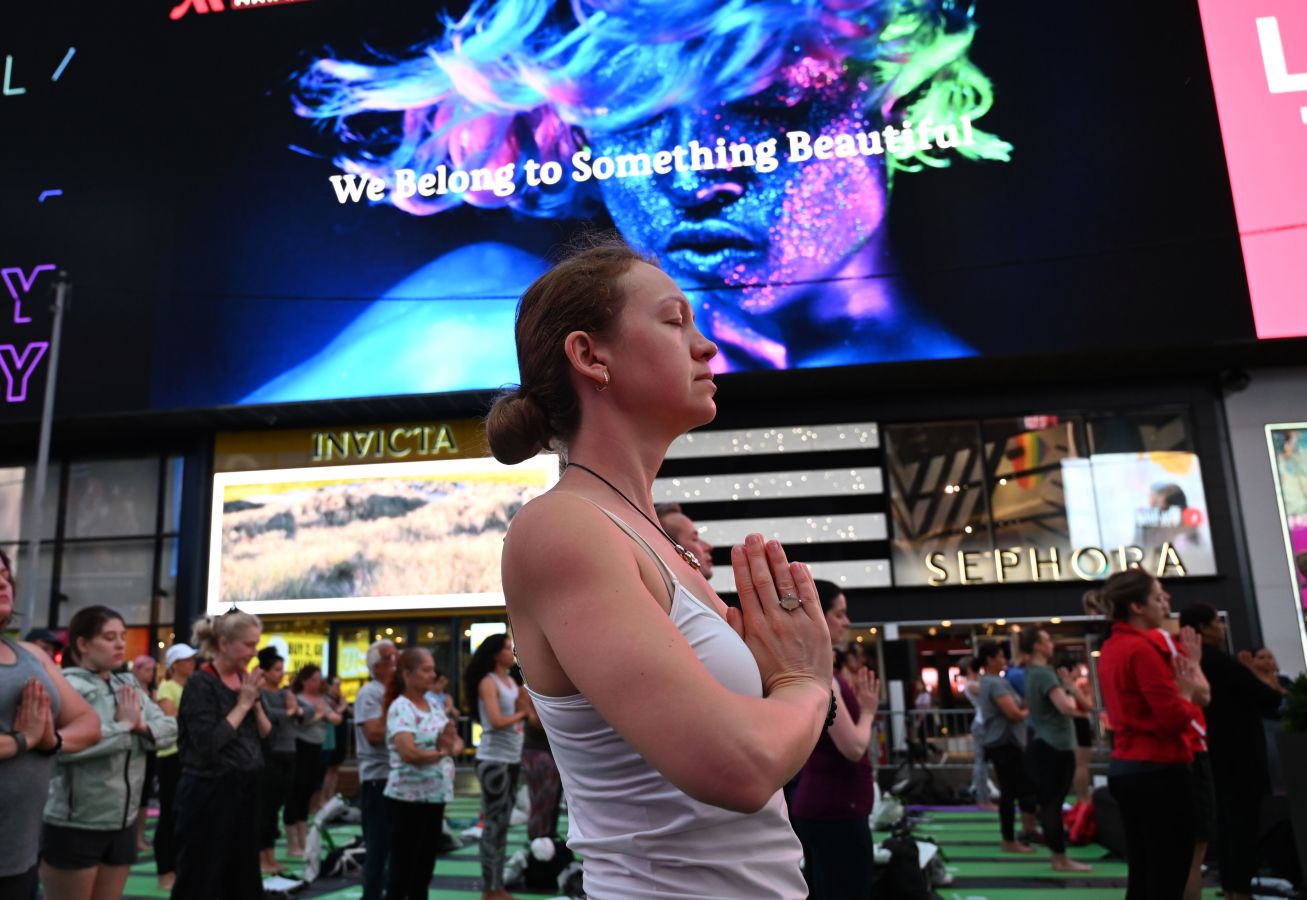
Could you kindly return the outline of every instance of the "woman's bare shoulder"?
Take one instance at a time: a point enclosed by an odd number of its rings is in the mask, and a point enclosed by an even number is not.
[[[598,530],[610,524],[605,522],[606,517],[595,503],[576,493],[555,488],[528,502],[513,517],[507,532],[505,554],[529,550],[574,534],[578,529],[583,531]]]
[[[640,568],[621,533],[598,505],[579,494],[555,489],[529,502],[514,517],[505,540],[502,561],[503,583],[508,598],[519,605],[534,597],[542,597],[596,583],[619,584],[628,579],[639,584]]]

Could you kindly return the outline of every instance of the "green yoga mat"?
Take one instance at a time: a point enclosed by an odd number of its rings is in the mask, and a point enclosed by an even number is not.
[[[1035,878],[1065,880],[1126,879],[1127,869],[1124,862],[1098,861],[1091,873],[1065,873],[1052,870],[1046,857],[1031,856],[1019,861],[1016,857],[998,862],[982,861],[949,858],[947,864],[949,871],[959,878],[970,877],[990,877]],[[946,858],[950,851],[945,847]]]
[[[1017,888],[961,888],[945,887],[936,891],[942,900],[1120,900],[1123,894],[1123,889],[1075,888],[1056,889],[1055,893],[1050,894],[1048,887]],[[1221,896],[1216,889],[1205,889],[1202,894],[1203,900],[1216,900]]]
[[[951,844],[942,840],[938,842],[950,860],[993,860],[1020,862],[1035,860],[1047,863],[1048,853],[1045,848],[1037,848],[1036,854],[1024,855],[1002,854],[996,841],[991,845],[982,846]],[[1096,846],[1068,847],[1067,854],[1070,858],[1091,863],[1103,859],[1108,855],[1104,848]]]

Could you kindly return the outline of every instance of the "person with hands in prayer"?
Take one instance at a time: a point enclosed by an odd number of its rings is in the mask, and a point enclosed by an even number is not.
[[[868,753],[873,737],[873,726],[879,702],[879,680],[875,670],[864,664],[851,671],[838,664],[831,683],[837,698],[836,716],[803,768],[792,796],[793,823],[803,845],[810,900],[821,900],[870,896],[873,882],[873,843],[869,821],[874,802],[873,767]],[[832,581],[816,580],[816,588],[837,659],[849,621],[846,596]],[[858,644],[845,644],[850,654]]]
[[[695,555],[657,526],[652,484],[672,441],[716,416],[711,361],[718,348],[700,333],[684,293],[661,269],[614,237],[595,237],[535,282],[519,301],[516,330],[521,386],[498,397],[486,423],[492,452],[502,463],[517,463],[548,447],[565,452],[569,465],[557,485],[516,514],[505,542],[501,569],[519,663],[558,764],[569,806],[569,847],[583,857],[587,896],[598,899],[659,895],[695,898],[806,898],[799,844],[789,823],[781,788],[808,759],[832,711],[832,643],[813,579],[805,565],[790,562],[780,544],[753,533],[730,553],[741,607],[728,609],[703,578]]]
[[[66,750],[57,756],[43,815],[40,877],[44,896],[50,900],[85,900],[120,896],[137,855],[135,824],[143,802],[146,777],[146,750],[173,745],[177,738],[177,723],[154,704],[131,674],[122,671],[127,630],[121,615],[108,607],[97,605],[78,610],[68,623],[69,646],[64,658],[64,676],[100,718],[101,739],[78,753]]]
[[[1099,674],[1104,703],[1113,731],[1112,759],[1108,772],[1108,788],[1119,805],[1125,827],[1128,868],[1126,900],[1180,900],[1184,895],[1198,835],[1198,813],[1192,768],[1194,751],[1188,735],[1212,692],[1193,652],[1193,635],[1182,633],[1180,643],[1185,653],[1172,656],[1150,636],[1170,617],[1170,596],[1157,578],[1139,568],[1116,573],[1086,595],[1087,606],[1100,609],[1113,621],[1110,635],[1103,645],[1099,659]]]
[[[29,900],[35,891],[42,818],[56,753],[76,753],[98,744],[102,736],[100,716],[64,676],[54,661],[36,642],[13,640],[5,633],[13,622],[15,587],[10,559],[0,550],[0,810],[4,810],[5,838],[0,841],[0,900]]]
[[[261,622],[254,616],[234,609],[223,615],[206,617],[195,626],[193,643],[208,661],[189,678],[179,711],[182,770],[176,800],[177,876],[171,895],[174,900],[239,900],[263,896],[259,861],[258,776],[263,763],[262,742],[273,729],[260,700],[266,679],[262,668],[250,668],[261,638]]]

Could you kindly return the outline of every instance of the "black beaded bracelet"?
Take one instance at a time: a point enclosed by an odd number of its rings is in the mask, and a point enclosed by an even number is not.
[[[43,756],[53,756],[60,752],[63,746],[63,736],[57,729],[55,732],[56,742],[54,746],[46,749],[36,748],[34,752]]]
[[[837,712],[837,704],[835,691],[832,689],[830,702],[824,727],[828,729],[834,724]]]

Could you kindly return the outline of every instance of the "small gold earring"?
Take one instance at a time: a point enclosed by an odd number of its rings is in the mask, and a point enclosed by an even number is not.
[[[603,385],[596,385],[596,392],[603,392],[607,390],[610,384],[610,378],[608,370],[606,368],[603,372]]]

